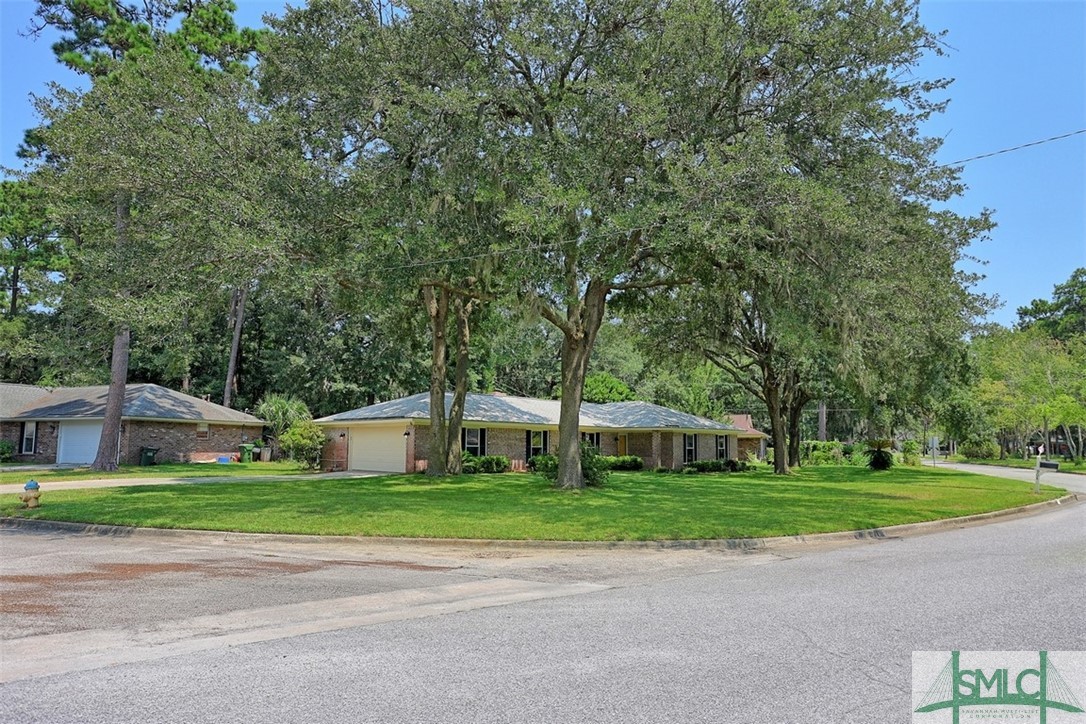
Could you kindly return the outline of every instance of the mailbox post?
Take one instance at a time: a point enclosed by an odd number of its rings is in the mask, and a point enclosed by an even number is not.
[[[1039,495],[1040,489],[1040,479],[1042,474],[1046,472],[1058,471],[1059,467],[1059,463],[1055,461],[1046,461],[1041,459],[1041,455],[1038,453],[1035,468],[1035,474],[1034,493]]]

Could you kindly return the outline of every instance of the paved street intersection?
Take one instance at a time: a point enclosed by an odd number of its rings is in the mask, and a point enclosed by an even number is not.
[[[1086,650],[1086,506],[1076,503],[1031,516],[904,538],[753,553],[672,549],[560,550],[357,542],[300,543],[208,534],[116,537],[0,529],[3,626],[0,630],[3,721],[19,722],[783,722],[910,721],[911,655],[914,650]],[[1083,488],[1086,479],[1061,476],[1054,484]]]

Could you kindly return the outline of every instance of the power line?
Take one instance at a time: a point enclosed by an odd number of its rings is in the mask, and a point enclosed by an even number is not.
[[[1008,153],[1026,148],[1040,145],[1086,133],[1086,129],[1081,129],[1075,131],[1035,141],[1025,143],[1012,147],[982,154],[970,157],[949,163],[943,164],[939,167],[958,166],[973,161]]]
[[[374,273],[396,271],[433,266],[458,261],[468,261],[514,253],[521,254],[555,248],[580,241],[580,238],[572,238],[553,242],[530,245],[526,247],[514,247],[434,260],[422,260],[394,265],[372,268],[368,271]],[[1086,133],[1086,128],[1074,131],[963,159],[940,165],[939,168],[962,165],[974,161],[1049,143]],[[643,230],[648,227],[636,227],[632,229],[615,231],[620,234],[628,234],[638,230]]]

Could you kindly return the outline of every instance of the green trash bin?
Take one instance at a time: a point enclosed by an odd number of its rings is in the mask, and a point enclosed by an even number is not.
[[[140,466],[150,466],[156,464],[155,457],[160,448],[140,447]]]
[[[253,460],[253,454],[254,444],[239,444],[240,458],[239,462],[244,463],[251,463]]]

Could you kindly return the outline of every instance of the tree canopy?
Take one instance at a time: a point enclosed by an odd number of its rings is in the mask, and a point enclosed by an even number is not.
[[[272,392],[299,396],[315,411],[328,412],[430,387],[432,473],[458,471],[460,422],[466,391],[498,386],[514,393],[560,397],[558,486],[582,486],[577,426],[581,401],[644,398],[723,418],[736,404],[761,406],[772,428],[778,472],[798,462],[801,415],[812,401],[846,397],[879,426],[932,407],[967,369],[964,338],[988,303],[957,268],[965,248],[992,227],[986,211],[969,218],[944,209],[961,188],[956,170],[933,162],[939,140],[923,137],[922,122],[941,110],[946,82],[912,75],[922,53],[942,51],[939,36],[923,26],[911,0],[624,0],[618,3],[316,0],[289,11],[264,34],[235,27],[231,0],[131,3],[115,0],[39,0],[39,20],[62,31],[57,57],[94,80],[86,94],[57,89],[40,105],[46,125],[33,136],[40,167],[33,182],[48,200],[49,221],[74,243],[56,316],[106,331],[127,371],[127,335],[134,330],[133,371],[250,404]],[[1023,324],[1054,325],[1062,340],[1077,330],[1075,275],[1050,308],[1023,313]],[[25,270],[14,284],[6,245],[3,283],[12,297],[34,293]],[[49,229],[37,228],[25,238],[48,256]]]

